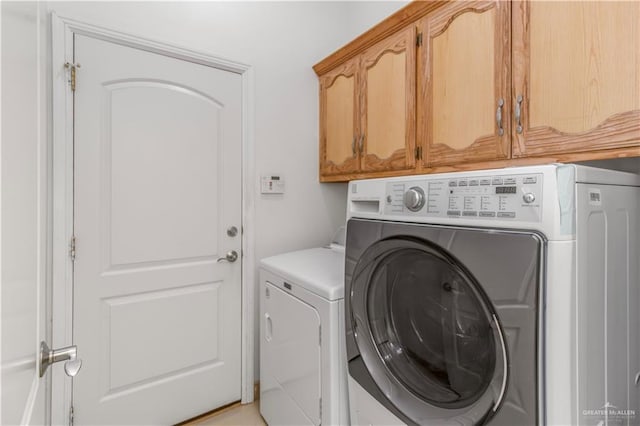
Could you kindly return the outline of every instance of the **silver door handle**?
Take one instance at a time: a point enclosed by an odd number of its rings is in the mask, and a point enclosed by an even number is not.
[[[356,156],[356,142],[357,138],[358,137],[354,136],[351,147],[352,149],[352,154],[355,159]]]
[[[366,135],[362,134],[359,141],[359,151],[362,156],[363,152],[364,142],[365,136]]]
[[[226,261],[231,263],[236,261],[238,258],[238,253],[234,250],[232,250],[227,253],[225,257],[218,258],[217,261],[218,262]]]
[[[67,361],[64,366],[65,372],[68,376],[73,377],[78,373],[82,365],[82,360],[77,357],[77,347],[74,345],[55,350],[51,350],[46,343],[47,342],[42,341],[40,346],[41,350],[40,355],[40,368],[39,372],[41,377],[45,374],[49,366],[54,363],[62,361]]]

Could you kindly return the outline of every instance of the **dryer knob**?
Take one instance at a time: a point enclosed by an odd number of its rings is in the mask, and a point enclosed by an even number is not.
[[[528,204],[529,204],[535,201],[535,195],[532,193],[525,193],[523,196],[523,201]]]
[[[425,194],[422,188],[418,187],[412,187],[404,193],[404,203],[407,208],[411,211],[418,211],[424,206],[425,202]]]

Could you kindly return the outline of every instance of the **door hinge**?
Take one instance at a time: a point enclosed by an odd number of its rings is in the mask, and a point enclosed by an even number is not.
[[[415,148],[415,156],[416,160],[418,160],[422,159],[422,148],[423,147],[419,146]]]
[[[65,69],[66,67],[70,72],[70,76],[69,81],[71,88],[72,92],[75,92],[76,88],[76,80],[77,68],[80,68],[80,64],[71,63],[66,61],[65,65]]]
[[[416,46],[422,46],[423,40],[423,35],[422,33],[418,33],[416,36]]]
[[[73,426],[74,422],[74,409],[73,405],[70,406],[69,415],[69,425],[72,426]]]
[[[76,255],[76,239],[75,235],[71,237],[69,251],[69,255],[72,261],[75,261]]]

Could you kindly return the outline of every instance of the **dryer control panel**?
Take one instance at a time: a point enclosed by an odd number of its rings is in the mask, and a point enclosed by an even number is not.
[[[411,180],[387,182],[384,213],[391,215],[404,215],[430,217],[465,218],[476,218],[490,220],[512,220],[530,222],[537,222],[541,221],[543,174],[522,174],[455,178],[424,178]]]

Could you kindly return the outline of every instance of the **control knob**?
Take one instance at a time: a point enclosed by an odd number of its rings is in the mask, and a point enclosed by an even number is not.
[[[525,193],[523,196],[523,201],[528,204],[533,203],[535,200],[535,196],[534,194],[529,192],[530,193]]]
[[[424,206],[425,202],[425,194],[422,188],[414,186],[405,192],[404,197],[404,203],[407,208],[411,211],[415,212],[420,210]]]

